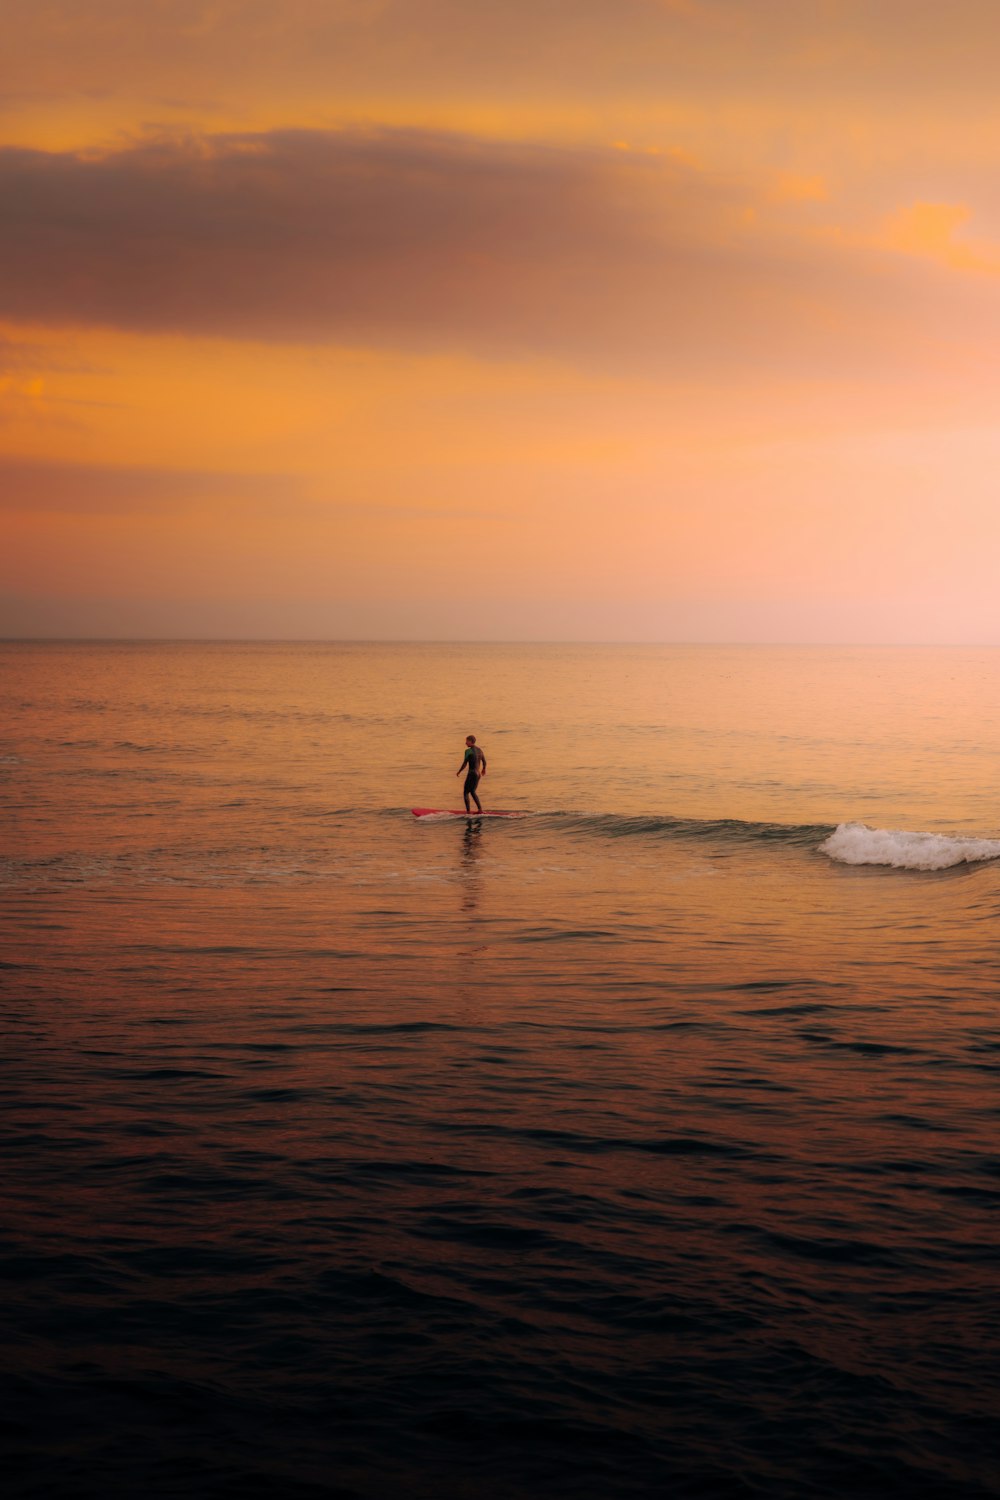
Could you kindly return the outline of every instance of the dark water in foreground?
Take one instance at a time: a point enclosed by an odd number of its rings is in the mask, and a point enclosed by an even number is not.
[[[3,1446],[15,1496],[688,1496],[997,1496],[1000,1317],[1000,873],[996,792],[1000,653],[688,651],[653,648],[123,647],[0,647],[2,1118]],[[453,806],[466,730],[478,732],[491,760],[485,802],[533,812],[519,821],[415,823],[409,804]]]

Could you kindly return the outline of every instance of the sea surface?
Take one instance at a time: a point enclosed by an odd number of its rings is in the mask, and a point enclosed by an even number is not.
[[[1000,1495],[1000,650],[457,645],[0,643],[0,1172],[0,1430],[8,1495],[466,1500],[536,1497],[983,1497]],[[470,731],[488,755],[484,805],[526,813],[519,819],[412,818],[410,807],[461,808],[459,767]]]

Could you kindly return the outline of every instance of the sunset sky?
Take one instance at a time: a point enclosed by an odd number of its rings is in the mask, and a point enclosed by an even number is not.
[[[315,0],[5,0],[0,76],[0,635],[1000,643],[1000,112],[997,107],[1000,7],[991,0]]]

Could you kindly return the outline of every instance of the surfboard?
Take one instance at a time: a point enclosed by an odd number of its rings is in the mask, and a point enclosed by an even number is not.
[[[492,817],[512,819],[527,816],[526,812],[519,810],[485,810],[481,813],[477,812],[468,813],[464,810],[446,810],[426,808],[411,808],[414,817],[419,818],[435,817],[439,818],[452,817]]]

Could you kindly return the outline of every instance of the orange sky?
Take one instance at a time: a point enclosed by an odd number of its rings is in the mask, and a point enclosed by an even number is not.
[[[1000,315],[1000,119],[995,102],[1000,13],[992,0],[568,0],[145,0],[7,0],[0,88],[0,634],[686,640],[1000,642],[997,355]]]

